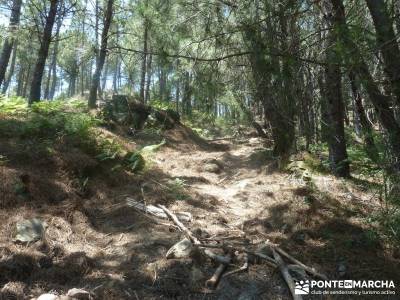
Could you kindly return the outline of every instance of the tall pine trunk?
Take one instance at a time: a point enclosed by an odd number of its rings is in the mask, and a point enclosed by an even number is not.
[[[358,118],[361,127],[361,131],[362,137],[364,141],[366,151],[369,157],[375,162],[379,160],[379,153],[376,147],[373,136],[373,129],[367,118],[365,110],[362,101],[361,92],[360,94],[359,88],[356,82],[356,77],[354,73],[350,70],[349,76],[351,87],[352,92],[354,100],[356,117]]]
[[[51,81],[52,71],[51,63],[48,67],[48,71],[47,75],[45,88],[44,93],[44,99],[49,99],[49,94]]]
[[[147,56],[148,48],[148,22],[146,18],[144,21],[143,46],[143,51],[141,71],[140,90],[140,98],[141,102],[145,102],[145,94],[146,74],[147,60],[148,54]]]
[[[105,16],[104,25],[101,38],[101,45],[96,65],[96,69],[92,79],[89,98],[88,103],[89,108],[96,108],[97,96],[102,70],[104,65],[107,53],[108,36],[108,32],[112,21],[113,13],[113,6],[114,0],[108,0],[107,5]]]
[[[52,100],[54,97],[57,84],[57,62],[59,43],[59,35],[62,23],[62,18],[60,17],[57,22],[56,32],[55,37],[56,35],[56,42],[55,40],[53,51],[51,55],[51,62],[49,68],[48,79],[46,88],[45,93],[45,98],[50,99]]]
[[[326,60],[327,64],[325,66],[325,80],[324,84],[325,92],[324,94],[325,98],[327,113],[327,119],[329,127],[327,134],[329,150],[329,157],[331,170],[336,176],[343,177],[349,177],[350,173],[349,164],[347,154],[346,143],[344,129],[344,108],[342,92],[342,79],[340,66],[341,62],[340,55],[337,49],[338,40],[337,31],[335,27],[333,8],[331,4],[328,0],[324,0],[323,5],[324,17],[327,30],[328,30],[325,45]]]
[[[81,57],[80,64],[80,88],[81,96],[84,96],[85,85],[86,65],[83,60],[83,57]],[[82,17],[82,24],[81,22],[82,30],[82,35],[81,48],[84,49],[85,38],[86,30],[85,25],[85,21]],[[88,0],[85,0],[84,4],[83,13],[85,15],[86,15],[87,9]]]
[[[376,33],[378,47],[381,51],[384,64],[384,69],[391,83],[392,92],[394,93],[397,105],[400,106],[400,51],[396,35],[394,31],[393,24],[385,3],[383,0],[380,1],[376,0],[366,0],[367,5],[372,17]]]
[[[23,87],[25,76],[25,67],[21,64],[20,63],[19,67],[17,79],[17,83],[16,94],[18,96],[22,96]]]
[[[108,73],[109,65],[109,61],[108,59],[105,63],[104,70],[104,72],[102,80],[101,88],[102,92],[104,92],[106,88]]]
[[[166,86],[166,71],[164,66],[162,65],[160,66],[159,75],[159,98],[162,102],[163,101],[167,100],[166,93],[167,95]]]
[[[74,67],[70,74],[69,75],[69,96],[71,97],[75,95],[76,93],[76,83],[78,78],[79,70],[78,62],[76,60],[74,63]]]
[[[8,72],[6,80],[5,80],[3,85],[2,92],[4,94],[6,94],[7,91],[12,79],[14,73],[16,62],[17,55],[18,43],[19,42],[15,41],[14,42],[12,57],[11,64]]]
[[[32,71],[31,73],[32,68],[30,64],[29,63],[25,74],[24,75],[24,80],[22,81],[23,85],[21,95],[24,98],[28,97],[27,96],[29,84],[30,80],[32,76]]]
[[[56,38],[57,38],[54,44],[53,55],[52,53],[51,62],[51,83],[49,93],[49,99],[53,100],[56,92],[57,82],[57,64],[58,50],[59,40],[58,38],[59,36],[62,23],[62,18],[60,17],[57,22]]]
[[[113,80],[112,85],[114,94],[116,94],[118,90],[118,81],[120,66],[119,58],[117,55],[116,60],[116,64],[115,69],[113,73]]]
[[[280,69],[281,62],[277,59],[268,59],[266,54],[272,46],[269,42],[271,37],[272,32],[268,33],[267,42],[260,34],[260,28],[256,29],[250,26],[245,29],[245,38],[251,47],[252,51],[250,55],[250,59],[252,74],[255,84],[255,98],[262,103],[265,116],[271,126],[271,131],[274,144],[273,152],[275,156],[282,158],[286,160],[293,148],[294,142],[294,101],[284,93],[284,86],[291,89],[293,87],[284,85],[289,84],[289,80],[275,82],[278,88],[276,94],[271,87],[274,83],[271,77],[272,72],[277,72],[282,79],[281,67]],[[283,58],[282,65],[285,73],[291,76],[291,64]],[[289,93],[293,92],[290,89]]]
[[[184,87],[182,101],[182,112],[190,116],[192,112],[192,104],[191,102],[192,94],[191,79],[192,75],[187,71],[186,70],[184,77]]]
[[[51,40],[52,32],[53,27],[57,13],[58,0],[50,0],[50,7],[49,12],[47,16],[43,34],[38,54],[37,62],[34,69],[29,98],[29,104],[40,101],[41,95],[41,87],[44,70],[47,57]]]
[[[14,32],[19,23],[20,19],[22,0],[14,0],[13,2],[12,9],[9,26],[9,36],[5,39],[2,51],[0,58],[0,87],[2,83],[3,83],[11,54],[14,42]]]
[[[345,51],[345,55],[348,65],[351,65],[354,72],[367,92],[368,96],[376,111],[381,124],[386,131],[392,157],[391,168],[396,171],[400,171],[400,125],[397,123],[394,111],[391,107],[392,99],[382,94],[377,84],[372,76],[364,59],[356,43],[352,40],[346,23],[344,7],[342,0],[331,0],[335,17],[334,19],[339,36],[341,40],[341,46]]]
[[[145,103],[149,103],[150,99],[150,87],[152,76],[152,56],[150,53],[147,59],[147,65],[146,69],[147,76],[145,94]]]

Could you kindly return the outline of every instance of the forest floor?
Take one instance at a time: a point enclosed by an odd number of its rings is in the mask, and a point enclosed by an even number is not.
[[[224,277],[215,290],[206,289],[203,283],[213,275],[217,265],[206,258],[166,259],[165,254],[169,248],[184,237],[169,221],[150,218],[126,204],[126,196],[150,204],[162,204],[176,212],[191,212],[193,221],[185,224],[200,238],[221,240],[242,245],[251,244],[261,245],[266,239],[277,244],[299,260],[325,274],[330,278],[392,280],[400,285],[400,251],[375,233],[373,224],[367,222],[368,218],[382,208],[378,198],[368,187],[372,184],[360,179],[340,180],[325,174],[311,172],[307,180],[294,172],[280,171],[260,138],[248,137],[207,141],[195,137],[183,127],[165,132],[163,136],[139,134],[135,137],[122,136],[104,129],[105,134],[121,141],[129,149],[154,144],[165,138],[167,143],[150,157],[145,172],[139,175],[124,171],[110,171],[112,164],[99,162],[68,140],[56,141],[45,156],[41,145],[28,140],[0,138],[0,154],[8,160],[0,166],[1,185],[0,234],[0,286],[4,298],[7,293],[20,294],[21,299],[30,299],[49,292],[64,294],[71,288],[82,288],[93,293],[97,299],[292,299],[280,272],[260,261],[250,264],[248,271]],[[48,224],[44,240],[29,244],[14,243],[13,239],[16,221],[37,217]],[[15,196],[15,185],[23,174],[29,178],[29,196]],[[351,296],[337,296],[330,299],[355,299]],[[299,154],[294,160],[304,161],[306,154]]]

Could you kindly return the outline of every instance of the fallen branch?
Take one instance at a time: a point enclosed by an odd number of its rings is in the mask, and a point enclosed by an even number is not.
[[[225,176],[225,177],[218,181],[217,184],[221,184],[223,182],[227,179],[228,179],[228,176]]]
[[[319,278],[324,280],[328,280],[327,276],[316,271],[315,269],[304,264],[295,258],[290,255],[285,251],[279,247],[270,243],[268,243],[269,246],[273,249],[274,249],[280,254],[284,256],[294,263],[296,264],[302,268],[307,272]]]
[[[177,226],[193,244],[201,248],[215,248],[222,249],[227,252],[232,253],[236,251],[242,252],[246,254],[245,264],[240,268],[227,273],[226,276],[248,269],[248,254],[261,258],[269,265],[274,268],[278,267],[292,294],[294,300],[302,299],[301,296],[295,294],[294,291],[295,286],[294,281],[289,272],[289,270],[295,271],[296,266],[313,275],[316,277],[326,280],[326,276],[317,272],[314,268],[309,267],[293,257],[276,245],[269,242],[265,244],[272,249],[273,258],[265,254],[257,252],[253,252],[243,247],[236,247],[224,244],[216,245],[203,244],[178,218],[178,217],[163,205],[158,205],[161,209]],[[217,269],[214,274],[206,283],[207,287],[215,288],[222,275],[231,261],[231,255],[225,256],[217,254],[208,249],[204,249],[204,253],[213,260],[217,261],[221,264]],[[287,258],[296,265],[287,266],[281,256],[281,255]]]
[[[244,264],[239,268],[228,272],[223,275],[223,277],[226,277],[230,275],[245,271],[247,271],[249,266],[249,262],[248,255],[246,254],[244,254]]]
[[[192,243],[197,246],[201,247],[203,245],[202,244],[198,238],[194,236],[192,232],[183,224],[179,221],[175,214],[173,213],[163,205],[159,205],[159,206],[172,220],[181,230]],[[222,264],[228,265],[230,263],[231,259],[225,256],[219,255],[209,250],[205,250],[204,252],[207,256],[216,261]]]
[[[266,261],[266,263],[272,267],[277,267],[276,261],[271,257],[261,253],[251,251],[243,247],[236,247],[229,245],[224,244],[214,245],[206,244],[202,244],[198,246],[205,248],[222,249],[225,251],[236,252],[234,251],[242,252],[261,258]]]
[[[276,262],[282,275],[282,276],[287,284],[294,300],[300,300],[303,298],[299,295],[295,294],[295,285],[294,281],[289,272],[289,270],[287,266],[284,262],[282,258],[274,248],[272,248],[273,255]]]
[[[246,251],[246,253],[251,254],[260,258],[264,259],[269,266],[276,268],[277,266],[277,262],[272,258],[264,254],[256,252]]]
[[[169,218],[171,218],[174,223],[184,232],[188,239],[189,239],[196,245],[200,245],[201,243],[185,225],[181,223],[177,216],[164,206],[163,205],[159,205],[160,208],[167,214]]]
[[[216,288],[223,274],[227,267],[227,264],[223,264],[220,264],[213,275],[210,279],[205,282],[206,287],[214,289]],[[229,254],[227,257],[229,259],[229,263],[231,261],[231,257]]]
[[[240,239],[244,237],[236,235],[231,235],[229,236],[213,236],[205,238],[201,238],[202,241],[212,241],[219,242],[223,241],[228,240]],[[239,242],[235,242],[235,244],[240,244],[238,243],[245,245],[245,244],[247,245],[249,243]]]
[[[266,264],[274,268],[278,267],[277,261],[273,258],[265,254],[258,252],[251,251],[243,247],[240,247],[223,244],[212,245],[208,244],[202,244],[198,246],[205,248],[222,249],[225,251],[229,251],[232,252],[237,251],[252,255],[260,258],[264,260]],[[307,272],[315,276],[324,280],[328,280],[326,276],[322,274],[317,272],[314,268],[309,267],[299,261],[277,246],[271,243],[267,243],[267,246],[276,251],[287,258],[294,263],[294,265],[288,265],[288,269],[297,273],[299,268],[306,272]],[[222,261],[217,259],[215,260]]]
[[[193,252],[194,248],[193,244],[189,239],[185,238],[184,239],[175,244],[167,251],[166,256],[167,259],[172,258],[183,258],[190,257],[190,256]]]
[[[168,219],[168,215],[160,208],[153,205],[146,205],[145,203],[139,202],[127,196],[126,200],[126,204],[130,207],[132,207],[141,212],[152,215],[156,217],[164,219]],[[176,214],[179,219],[183,221],[190,222],[192,218],[191,214],[187,212],[178,212]]]
[[[158,225],[167,227],[169,226],[177,230],[179,230],[181,229],[174,224],[167,223],[161,222],[155,217],[152,215],[146,214],[146,213],[139,210],[138,211],[140,214],[141,212],[141,215],[150,220]],[[135,227],[136,225],[137,224],[133,224],[127,227],[124,229],[129,230]]]
[[[223,138],[208,139],[207,138],[207,142],[221,141],[224,140],[233,140],[236,138],[232,137],[221,137]]]
[[[243,247],[236,247],[229,245],[224,244],[214,245],[206,244],[202,244],[198,247],[207,248],[218,249],[222,249],[227,252],[234,252],[236,251],[241,252],[255,256],[263,259],[270,266],[274,268],[278,267],[276,262],[273,258],[261,253],[251,251]],[[207,251],[206,249],[205,252]]]
[[[207,249],[205,249],[204,252],[208,257],[222,264],[228,265],[229,263],[230,265],[231,259],[227,256],[219,255]],[[202,246],[200,245],[199,245],[200,247]]]
[[[287,265],[287,266],[289,270],[292,274],[295,273],[299,278],[300,276],[301,280],[307,280],[308,278],[306,272],[301,266],[294,264],[289,264],[291,265]]]

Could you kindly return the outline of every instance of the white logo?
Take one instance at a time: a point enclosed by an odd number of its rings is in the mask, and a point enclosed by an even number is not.
[[[326,281],[318,280],[303,280],[299,281],[295,281],[295,295],[304,295],[313,294],[317,295],[334,294],[363,295],[375,294],[390,295],[394,295],[397,293],[393,290],[381,290],[384,289],[395,289],[395,285],[394,281],[390,280],[324,280]]]
[[[347,289],[352,289],[353,287],[353,280],[344,280],[344,282],[343,287]]]
[[[309,294],[310,290],[310,284],[309,280],[304,280],[306,281],[301,280],[303,281],[296,281],[295,284],[295,294],[300,295],[305,295]]]

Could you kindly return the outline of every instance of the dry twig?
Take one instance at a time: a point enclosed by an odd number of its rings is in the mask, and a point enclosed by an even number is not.
[[[223,264],[220,264],[213,275],[210,279],[206,281],[206,287],[211,288],[216,288],[223,274],[227,267],[227,264],[221,263]],[[231,261],[231,257],[229,254],[227,257],[229,259],[229,263]]]
[[[291,293],[294,300],[300,300],[303,298],[299,295],[295,294],[295,285],[294,281],[289,272],[287,265],[286,265],[281,257],[275,249],[272,249],[273,254],[276,262],[283,277],[289,288]]]

